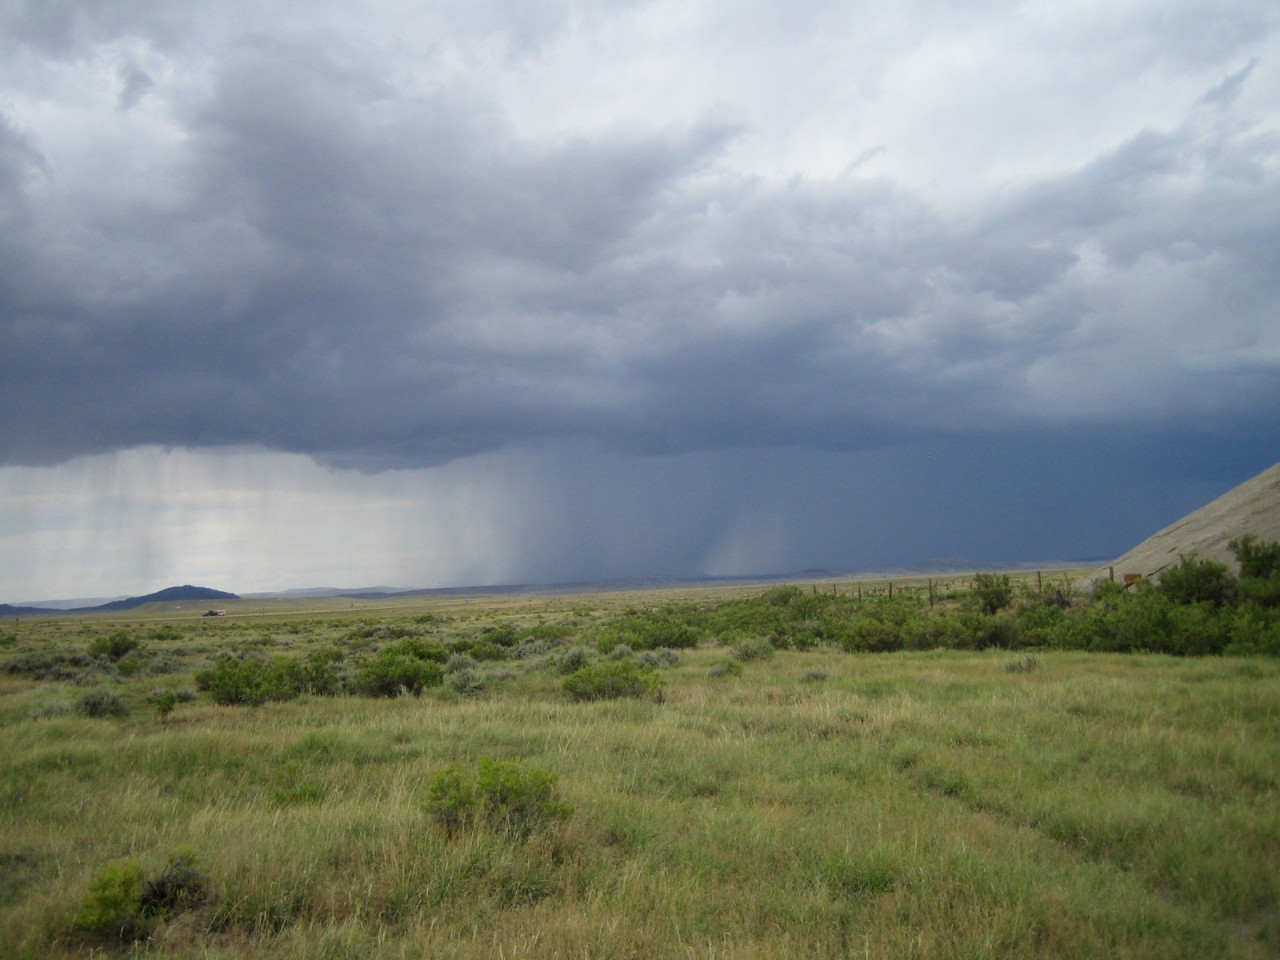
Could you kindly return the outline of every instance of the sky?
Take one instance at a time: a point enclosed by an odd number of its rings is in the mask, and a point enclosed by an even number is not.
[[[1271,0],[1157,0],[882,4],[828,0],[354,0],[0,0],[0,601],[138,594],[183,582],[242,592],[321,586],[439,586],[879,569],[947,560],[984,565],[1111,557],[1280,459],[1280,9]]]

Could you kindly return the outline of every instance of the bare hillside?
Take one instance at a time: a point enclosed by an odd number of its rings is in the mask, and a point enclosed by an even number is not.
[[[1197,553],[1200,558],[1224,562],[1235,568],[1234,556],[1228,545],[1231,539],[1251,533],[1266,541],[1280,540],[1280,462],[1152,536],[1111,563],[1118,580],[1126,573],[1152,577],[1169,565],[1177,562],[1180,554]],[[1106,577],[1109,573],[1105,567],[1091,575],[1086,582]]]

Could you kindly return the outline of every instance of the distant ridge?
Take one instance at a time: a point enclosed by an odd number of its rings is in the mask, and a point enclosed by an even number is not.
[[[1280,462],[1153,535],[1107,565],[1113,568],[1118,579],[1125,574],[1137,574],[1148,578],[1156,576],[1168,566],[1178,562],[1180,555],[1197,554],[1200,559],[1225,563],[1235,570],[1237,565],[1229,544],[1231,540],[1250,533],[1265,541],[1280,541]],[[1110,575],[1106,566],[1087,577],[1086,585]]]
[[[68,608],[49,608],[0,604],[0,619],[27,616],[49,616],[103,612],[116,612],[130,610],[150,603],[199,600],[228,600],[239,599],[238,595],[223,591],[190,585],[184,585],[167,588],[147,595],[128,598],[92,606]]]
[[[189,585],[166,588],[157,592],[143,596],[128,598],[103,604],[88,608],[79,608],[79,612],[92,611],[116,611],[132,609],[149,603],[161,602],[197,600],[224,600],[239,599],[238,595],[214,589]]]

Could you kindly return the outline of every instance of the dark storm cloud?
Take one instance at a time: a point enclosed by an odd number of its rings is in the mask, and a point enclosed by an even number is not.
[[[8,221],[0,249],[1,456],[5,463],[42,463],[143,444],[202,446],[253,444],[365,469],[432,464],[518,442],[574,440],[645,454],[740,446],[872,447],[946,433],[1035,430],[1063,424],[1165,423],[1194,414],[1204,429],[1244,421],[1274,425],[1280,367],[1274,320],[1280,301],[1280,150],[1274,133],[1231,112],[1257,63],[1227,73],[1176,126],[1143,129],[1076,170],[1026,181],[968,213],[949,213],[886,177],[854,175],[894,154],[867,147],[844,178],[753,176],[723,162],[748,127],[711,108],[692,121],[631,123],[532,138],[512,125],[498,101],[471,90],[405,83],[353,45],[250,32],[221,49],[205,84],[171,111],[179,128],[149,185],[133,179],[126,193],[48,159],[37,134],[0,124],[0,208]],[[16,34],[37,49],[73,58],[126,23],[61,5],[23,7]],[[157,69],[130,60],[116,75],[118,103],[134,120],[167,91]],[[557,18],[545,10],[514,32],[513,51],[539,51]],[[154,37],[176,35],[159,4],[129,29]]]

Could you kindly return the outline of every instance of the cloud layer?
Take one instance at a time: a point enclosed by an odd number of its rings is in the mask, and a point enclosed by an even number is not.
[[[1005,455],[1054,439],[1054,457],[1109,437],[1155,436],[1164,461],[1179,430],[1202,458],[1232,443],[1251,472],[1273,461],[1280,427],[1280,19],[1272,3],[992,4],[783,2],[616,2],[316,3],[15,0],[0,11],[0,467],[41,466],[137,448],[256,448],[365,472],[431,468],[526,451],[575,451],[585,475],[613,476],[609,458],[714,457],[727,477],[749,451],[775,451],[837,482],[839,458],[911,449],[952,449],[961,460],[994,441]],[[682,563],[713,569],[717,547],[684,545]]]
[[[400,5],[294,5],[20,4],[8,20],[0,191],[7,227],[0,251],[0,349],[9,369],[0,389],[0,451],[7,462],[32,464],[143,444],[255,444],[365,468],[433,464],[527,440],[579,439],[642,454],[777,443],[853,449],[954,431],[1193,419],[1203,427],[1273,418],[1280,407],[1280,174],[1273,16],[1264,3],[1168,14],[1161,3],[1110,16],[1070,5],[1046,21],[1027,5],[959,15],[922,6],[919,19],[823,4],[754,4],[751,17],[709,3],[684,13],[671,4],[486,6],[423,17]]]

